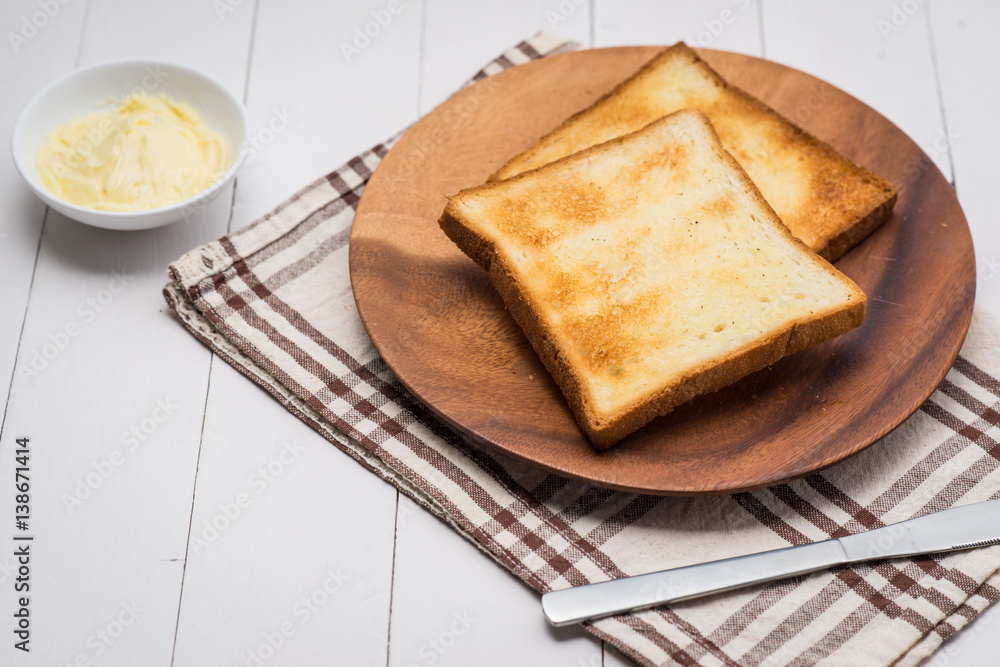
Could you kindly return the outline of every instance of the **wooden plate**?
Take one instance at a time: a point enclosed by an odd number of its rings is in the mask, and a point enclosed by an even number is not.
[[[436,223],[449,194],[480,183],[506,160],[626,78],[656,53],[657,47],[621,47],[561,54],[504,71],[460,92],[413,126],[389,153],[368,184],[354,222],[349,250],[352,284],[361,318],[378,351],[406,387],[449,424],[510,454],[566,476],[617,489],[656,494],[730,493],[772,485],[810,473],[855,454],[895,428],[931,394],[955,359],[971,320],[976,269],[970,232],[952,188],[924,154],[902,131],[866,105],[819,79],[770,61],[707,49],[701,55],[728,80],[754,94],[845,154],[902,187],[891,220],[836,264],[869,295],[866,324],[855,331],[785,359],[721,391],[695,399],[630,436],[606,453],[595,452],[578,428],[563,397],[482,272],[444,236]]]

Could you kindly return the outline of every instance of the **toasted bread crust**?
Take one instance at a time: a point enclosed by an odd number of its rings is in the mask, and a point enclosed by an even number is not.
[[[486,271],[510,312],[563,392],[577,420],[596,448],[606,449],[625,436],[697,395],[714,391],[773,363],[785,356],[843,333],[860,325],[864,319],[866,297],[858,287],[789,232],[739,164],[723,147],[707,118],[700,111],[684,110],[663,118],[636,132],[557,160],[536,170],[525,172],[507,181],[489,183],[465,190],[452,198],[439,221],[442,229],[464,252]],[[474,224],[456,204],[462,197],[487,195],[496,190],[509,187],[511,182],[524,179],[555,180],[563,167],[599,156],[677,119],[692,115],[698,117],[709,129],[713,140],[711,148],[717,159],[725,163],[759,208],[762,224],[769,224],[792,245],[801,248],[801,258],[834,277],[848,288],[851,297],[837,307],[815,316],[791,319],[765,339],[759,339],[689,369],[684,376],[624,405],[613,414],[602,418],[582,388],[585,370],[571,363],[560,351],[559,333],[547,329],[539,314],[552,305],[533,301],[528,291],[520,282],[516,271],[492,242],[474,231]]]
[[[868,214],[847,226],[837,235],[829,239],[826,245],[815,251],[822,257],[830,262],[834,262],[860,243],[871,234],[889,218],[898,196],[898,189],[886,180],[892,190],[889,197]]]
[[[842,187],[834,199],[814,195],[803,214],[779,210],[779,217],[816,252],[833,262],[869,235],[889,217],[897,196],[897,189],[895,185],[843,156],[827,143],[815,137],[752,95],[727,81],[682,41],[662,50],[630,77],[587,108],[577,112],[526,150],[514,157],[490,177],[489,181],[506,179],[522,171],[539,167],[540,154],[555,142],[556,138],[607,103],[625,95],[628,89],[673,59],[683,59],[700,69],[707,78],[733,96],[738,102],[781,123],[792,138],[801,143],[805,153],[819,157],[816,163],[823,168],[815,177],[824,179],[815,186],[821,190],[830,189],[830,183],[846,183],[848,177],[856,187]],[[832,229],[827,229],[816,213],[820,212],[833,217]],[[656,117],[648,117],[645,122],[652,122]]]

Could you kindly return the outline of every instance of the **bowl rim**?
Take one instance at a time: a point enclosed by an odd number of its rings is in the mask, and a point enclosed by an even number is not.
[[[48,83],[31,96],[18,114],[10,134],[10,150],[15,167],[22,178],[32,191],[48,205],[90,217],[98,216],[119,222],[141,219],[151,215],[164,216],[174,213],[179,213],[215,195],[217,191],[234,179],[248,155],[250,134],[248,113],[244,103],[216,78],[198,69],[172,61],[149,58],[128,58],[100,62],[71,70]],[[27,120],[27,113],[43,98],[69,81],[96,70],[129,65],[160,66],[202,79],[218,89],[236,108],[243,124],[241,141],[238,152],[227,169],[207,187],[192,196],[169,205],[137,211],[108,211],[77,205],[50,193],[23,162],[17,149],[18,139]],[[71,215],[67,215],[81,222],[86,222]]]

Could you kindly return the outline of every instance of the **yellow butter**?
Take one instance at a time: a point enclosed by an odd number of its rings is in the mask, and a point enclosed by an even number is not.
[[[162,95],[156,97],[136,93],[111,110],[90,114],[63,124],[53,131],[39,150],[36,161],[38,174],[47,189],[56,196],[76,205],[105,211],[138,211],[162,207],[184,200],[211,186],[229,167],[229,151],[225,140],[203,124],[199,115],[187,104],[173,101]]]

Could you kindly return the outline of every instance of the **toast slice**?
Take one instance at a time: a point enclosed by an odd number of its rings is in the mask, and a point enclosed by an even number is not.
[[[855,164],[751,96],[728,83],[682,42],[662,51],[629,79],[588,108],[576,114],[496,172],[490,180],[504,179],[554,160],[636,130],[665,115],[684,108],[698,108],[710,118],[727,151],[733,154],[792,233],[824,258],[834,261],[869,235],[889,216],[898,194],[894,184]]]
[[[726,151],[703,113],[684,109],[639,130],[512,178],[465,190],[451,198],[439,222],[445,233],[487,272],[509,310],[564,393],[579,424],[597,448],[606,449],[626,435],[692,397],[721,388],[792,353],[860,326],[864,318],[866,296],[853,282],[791,235],[742,169]]]

